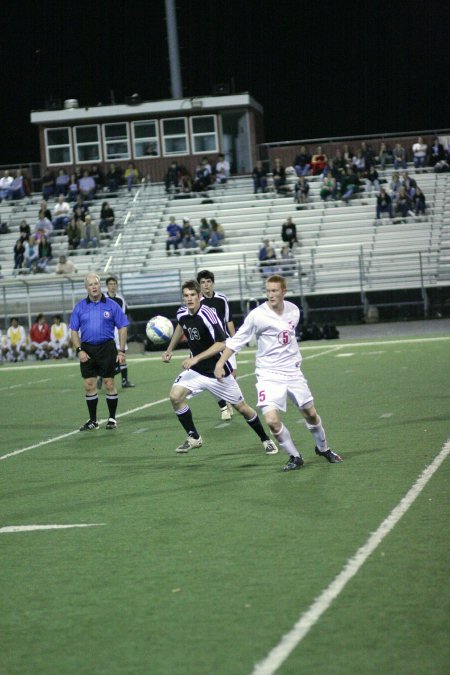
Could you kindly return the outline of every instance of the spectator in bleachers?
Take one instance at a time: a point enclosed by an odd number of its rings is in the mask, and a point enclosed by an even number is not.
[[[291,217],[287,217],[285,222],[282,225],[281,231],[281,235],[282,241],[286,243],[291,250],[294,245],[299,243],[298,240],[296,226]]]
[[[426,207],[426,200],[425,196],[420,187],[417,187],[413,198],[413,209],[416,216],[421,215],[419,214],[425,215]]]
[[[203,192],[209,189],[212,179],[212,169],[207,158],[203,157],[201,161],[196,168],[194,182],[192,188],[194,192]]]
[[[190,222],[190,218],[183,218],[183,222],[181,238],[181,248],[185,250],[186,253],[194,249],[198,248],[198,246],[195,231]]]
[[[13,200],[17,200],[21,199],[25,197],[24,178],[21,170],[18,169],[15,174],[10,187],[10,193],[9,198]]]
[[[67,227],[66,232],[68,239],[68,246],[69,250],[76,250],[79,246],[81,238],[82,229],[81,229],[83,221],[79,216],[74,216]]]
[[[39,211],[43,211],[46,218],[51,221],[52,219],[52,215],[46,200],[41,200],[39,207]]]
[[[309,174],[311,166],[311,156],[306,147],[302,145],[299,152],[294,161],[294,168],[298,177],[305,176]]]
[[[344,158],[340,149],[337,149],[334,157],[332,161],[334,169],[339,175],[340,176],[345,171],[347,164],[345,158]],[[338,177],[334,174],[336,179]]]
[[[386,164],[391,162],[392,160],[392,156],[389,152],[385,143],[383,141],[380,145],[380,146],[377,159],[380,165],[383,172],[385,169]]]
[[[362,141],[361,144],[361,152],[364,159],[365,165],[365,170],[369,170],[369,168],[375,164],[375,154],[371,145],[372,144]]]
[[[55,195],[57,196],[62,195],[67,196],[70,179],[69,175],[67,173],[64,169],[59,169],[55,181]]]
[[[41,313],[36,316],[35,324],[33,323],[29,332],[30,344],[30,355],[34,355],[37,360],[44,360],[49,357],[50,345],[50,328],[45,319],[45,315]]]
[[[404,185],[402,185],[399,189],[397,194],[397,198],[395,204],[395,215],[399,215],[404,221],[408,215],[412,215],[410,214],[412,207],[412,201],[408,194]]]
[[[294,200],[297,204],[302,205],[306,204],[308,200],[308,195],[310,188],[309,183],[305,177],[305,176],[301,175],[296,183],[294,187]]]
[[[378,173],[376,170],[374,165],[372,165],[366,175],[366,189],[369,194],[374,190],[374,191],[378,192],[380,188],[380,182]]]
[[[87,213],[89,213],[89,204],[83,200],[85,199],[81,196],[83,195],[78,195],[77,199],[73,207],[73,212],[74,216],[79,218],[84,221]]]
[[[97,193],[103,190],[104,186],[104,182],[105,178],[102,169],[97,165],[93,165],[90,170],[89,175],[94,179],[96,188],[95,191]]]
[[[96,190],[96,185],[93,177],[89,175],[89,171],[84,169],[83,176],[78,180],[79,195],[81,195],[83,199],[90,200],[94,198]]]
[[[178,249],[180,245],[182,237],[182,227],[176,223],[176,220],[174,216],[169,217],[169,223],[166,229],[167,233],[166,246],[166,255],[169,256],[171,255],[171,248],[173,248],[175,254],[178,254]]]
[[[38,248],[38,244],[37,244],[34,236],[30,235],[28,239],[24,243],[24,264],[30,271],[36,263],[39,255]]]
[[[31,234],[31,230],[29,225],[25,219],[23,219],[19,227],[19,232],[20,238],[24,239],[23,240],[27,239],[30,235]]]
[[[70,275],[76,273],[77,269],[72,261],[67,259],[66,255],[61,255],[55,269],[55,273],[58,274]]]
[[[438,137],[434,135],[430,149],[430,164],[433,168],[437,164],[445,159],[445,151],[443,145],[439,141]]]
[[[395,147],[393,151],[394,169],[397,170],[401,168],[406,169],[407,166],[406,161],[406,152],[404,147],[400,143],[396,143]]]
[[[342,156],[345,163],[345,169],[346,169],[352,165],[352,161],[354,154],[351,148],[346,144],[344,144],[343,147],[342,152]]]
[[[100,232],[107,233],[114,228],[115,216],[114,211],[106,200],[102,205],[100,215],[100,227],[99,225]]]
[[[129,162],[125,171],[124,177],[126,182],[128,191],[131,191],[132,187],[138,184],[140,176],[138,170],[133,162]]]
[[[401,179],[401,183],[406,189],[407,193],[411,199],[413,199],[417,188],[417,183],[415,179],[411,177],[407,171],[402,173]]]
[[[36,264],[36,271],[45,272],[48,265],[52,259],[52,247],[51,243],[45,235],[40,238],[38,246],[38,258]]]
[[[318,146],[315,153],[313,155],[311,161],[312,176],[320,175],[326,167],[328,162],[328,158],[325,152],[323,152],[322,146]]]
[[[296,266],[296,261],[292,251],[290,249],[288,244],[286,244],[281,248],[279,271],[283,276],[288,277],[292,277],[294,274]]]
[[[359,176],[361,176],[365,173],[366,169],[366,160],[362,150],[360,148],[353,157],[352,160],[352,166],[354,170],[358,172]]]
[[[80,248],[96,248],[99,244],[100,235],[99,234],[99,229],[96,221],[93,221],[91,216],[88,212],[85,216],[85,220],[81,222],[81,229]]]
[[[199,229],[199,245],[201,249],[205,249],[207,245],[210,238],[211,233],[211,229],[209,224],[206,218],[201,218]]]
[[[342,176],[340,184],[341,195],[341,199],[348,205],[350,200],[355,193],[361,191],[361,187],[359,178],[357,173],[348,167],[345,174]]]
[[[222,225],[218,223],[215,219],[210,219],[211,231],[207,249],[207,253],[219,252],[223,252],[221,246],[225,238],[225,233]]]
[[[337,193],[336,179],[330,174],[323,176],[321,191],[320,189],[320,198],[324,201],[331,199],[333,200],[336,199]]]
[[[24,262],[25,250],[24,243],[24,239],[21,237],[16,240],[13,251],[14,255],[14,270],[18,270],[22,269]]]
[[[8,170],[5,170],[3,174],[2,178],[0,178],[0,201],[9,199],[11,192],[11,185],[14,179],[10,175]]]
[[[255,166],[252,172],[252,176],[254,187],[254,193],[256,194],[260,191],[263,193],[265,193],[267,189],[267,173],[264,168],[261,161],[257,161]]]
[[[54,195],[55,187],[55,178],[53,173],[48,167],[41,178],[41,186],[43,199],[46,200]]]
[[[55,231],[65,231],[70,220],[71,216],[71,209],[69,203],[65,199],[64,194],[60,193],[54,207],[52,219],[53,226]]]
[[[399,173],[395,171],[394,173],[393,171],[391,178],[390,185],[389,185],[392,198],[395,200],[397,196],[397,194],[402,184],[400,178]]]
[[[122,182],[122,169],[114,163],[112,163],[109,167],[105,177],[105,186],[109,192],[117,193]]]
[[[272,173],[274,188],[277,193],[283,193],[285,189],[286,183],[286,171],[279,158],[275,158],[274,163],[272,167]]]
[[[192,178],[189,171],[185,166],[181,166],[180,168],[178,184],[179,188],[179,192],[186,194],[190,193],[192,190]]]
[[[38,219],[35,225],[34,231],[34,235],[39,237],[41,235],[38,233],[44,233],[47,237],[51,237],[53,230],[53,225],[51,221],[46,217],[44,209],[40,209]]]
[[[6,344],[5,355],[8,361],[13,362],[25,360],[26,352],[26,333],[24,327],[20,325],[17,317],[12,317],[10,320],[10,325],[6,333]]]
[[[259,270],[263,278],[269,277],[273,274],[277,273],[278,269],[276,252],[272,242],[266,239],[260,247],[258,256],[259,262]]]
[[[215,177],[216,183],[223,184],[227,182],[230,176],[230,164],[223,154],[219,154],[217,160],[214,170]]]
[[[377,198],[376,213],[376,218],[380,220],[382,213],[387,213],[392,220],[393,216],[393,209],[391,196],[386,192],[385,188],[381,187],[380,192]]]
[[[172,161],[168,169],[164,180],[165,184],[165,189],[166,193],[176,192],[179,188],[179,184],[180,168],[175,161]]]
[[[73,202],[77,200],[79,195],[79,188],[77,175],[74,172],[70,177],[67,192],[67,198],[69,202]]]
[[[420,135],[412,147],[413,155],[413,160],[416,171],[423,169],[426,165],[427,145],[423,141],[423,139]]]

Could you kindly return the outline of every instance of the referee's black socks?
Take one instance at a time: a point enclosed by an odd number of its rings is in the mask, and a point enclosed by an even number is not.
[[[108,406],[109,416],[111,418],[115,419],[116,412],[118,403],[118,394],[116,393],[117,394],[106,395],[106,401]]]
[[[94,395],[86,395],[86,397],[85,397],[89,413],[89,419],[95,422],[97,419],[97,417],[98,393]]]

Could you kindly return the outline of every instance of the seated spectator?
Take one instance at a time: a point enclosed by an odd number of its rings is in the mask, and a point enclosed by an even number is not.
[[[172,161],[168,169],[164,180],[165,184],[165,189],[166,193],[176,192],[179,188],[179,184],[180,168],[175,161]]]
[[[393,214],[392,200],[389,194],[387,194],[386,189],[382,187],[379,194],[377,198],[376,214],[376,218],[380,219],[382,213],[387,213],[392,220]]]
[[[395,147],[393,151],[394,169],[397,170],[401,168],[406,169],[407,164],[406,163],[406,152],[404,148],[400,143],[396,143]]]
[[[24,361],[26,356],[26,335],[24,327],[20,325],[17,317],[12,317],[10,320],[10,325],[6,333],[6,349],[5,353],[7,360],[11,362]]]
[[[270,241],[266,239],[260,247],[258,258],[259,260],[259,270],[261,274],[264,278],[270,276],[278,272],[277,258],[274,246]]]
[[[34,232],[35,236],[40,236],[39,232],[43,232],[48,238],[52,235],[53,231],[53,225],[51,221],[47,218],[43,209],[40,209],[38,219],[35,225]]]
[[[33,235],[29,236],[28,240],[24,241],[24,264],[30,271],[36,264],[39,256],[38,245]]]
[[[64,194],[59,194],[59,195],[53,211],[52,223],[55,231],[65,231],[67,226],[70,221],[71,215],[71,209],[69,203],[65,199]]]
[[[287,243],[281,249],[279,270],[280,274],[286,277],[292,277],[294,274],[296,266],[296,261],[294,256]]]
[[[84,221],[85,217],[89,212],[89,204],[83,200],[82,195],[78,195],[77,199],[73,207],[73,216],[80,218]]]
[[[84,170],[82,178],[80,178],[78,182],[79,194],[82,198],[86,200],[90,200],[94,198],[96,190],[96,185],[94,180],[92,176],[90,176],[88,170]]]
[[[199,245],[201,249],[204,249],[207,245],[210,238],[211,233],[211,229],[209,224],[206,218],[201,218],[199,229]]]
[[[99,241],[100,237],[97,223],[93,221],[91,215],[87,212],[84,222],[82,221],[81,229],[80,248],[95,248],[99,245]]]
[[[217,183],[222,184],[226,183],[230,176],[230,164],[223,154],[219,154],[217,160],[214,171],[215,173],[215,179]]]
[[[322,183],[322,187],[320,191],[320,197],[323,201],[327,201],[328,199],[332,199],[332,200],[336,199],[337,194],[337,190],[336,181],[334,177],[331,174],[324,176]]]
[[[105,180],[103,172],[97,165],[93,165],[90,170],[89,175],[94,179],[96,188],[95,189],[96,193],[103,190],[104,184],[104,180]]]
[[[0,201],[10,199],[11,189],[11,185],[13,181],[13,177],[10,175],[8,170],[5,170],[2,177],[0,179]]]
[[[184,194],[192,192],[192,179],[190,173],[186,167],[182,166],[179,173],[179,182],[178,180],[179,191]]]
[[[19,227],[19,232],[20,236],[23,240],[28,238],[30,236],[31,232],[31,231],[30,227],[25,219],[23,219]]]
[[[267,173],[264,168],[261,161],[257,161],[255,166],[252,172],[252,177],[254,185],[254,193],[256,194],[260,191],[263,193],[265,193],[267,189]]]
[[[357,150],[356,155],[353,156],[352,161],[352,165],[354,172],[357,172],[361,176],[363,175],[366,169],[366,161],[362,150]]]
[[[369,170],[371,166],[375,165],[375,154],[372,147],[370,143],[366,143],[365,141],[361,141],[361,153],[364,160],[365,166],[365,170]]]
[[[208,253],[217,252],[222,252],[221,244],[222,244],[225,238],[225,234],[222,225],[218,223],[215,219],[210,219],[210,223],[211,229],[210,237],[208,243]]]
[[[389,184],[391,194],[393,199],[395,200],[398,192],[402,184],[400,178],[399,173],[397,172],[393,172],[391,177],[390,186]]]
[[[273,178],[274,188],[277,193],[283,193],[286,185],[286,171],[279,158],[276,158],[272,167],[272,174]]]
[[[36,271],[45,272],[48,265],[52,259],[52,246],[50,242],[45,235],[40,238],[38,246],[38,257],[36,265]]]
[[[24,262],[25,252],[24,239],[20,238],[17,239],[13,249],[14,257],[14,270],[18,269],[22,269]]]
[[[68,327],[66,323],[62,321],[61,315],[54,315],[52,321],[52,325],[50,331],[49,354],[52,358],[57,359],[68,357],[73,358],[73,351],[70,345],[70,335]]]
[[[41,178],[41,186],[43,199],[46,200],[54,195],[55,187],[55,178],[53,172],[47,168]]]
[[[72,218],[72,219],[67,227],[66,232],[68,239],[68,246],[69,250],[75,250],[79,247],[81,238],[82,230],[82,226],[83,220],[77,216]]]
[[[49,209],[46,201],[45,200],[41,200],[39,207],[39,211],[43,211],[45,217],[50,221],[52,220],[52,215],[50,209]]]
[[[64,169],[59,169],[55,181],[55,195],[57,196],[62,195],[67,196],[70,180],[69,176]]]
[[[76,273],[77,269],[72,261],[67,259],[66,255],[61,255],[55,269],[55,273],[58,274],[70,275]]]
[[[347,168],[351,166],[352,165],[352,161],[354,154],[351,148],[346,144],[344,144],[343,147],[342,152],[342,156],[343,160],[345,163],[345,168]]]
[[[193,227],[191,226],[189,218],[183,218],[183,223],[181,237],[181,248],[185,250],[185,252],[190,252],[192,249],[196,249],[198,246],[195,231]]]
[[[113,162],[109,167],[105,177],[105,186],[109,192],[117,193],[122,182],[122,169],[114,164]]]
[[[323,153],[322,146],[318,146],[315,153],[313,155],[311,161],[311,167],[313,176],[321,174],[328,163],[328,159],[326,153]]]
[[[67,198],[69,202],[77,201],[79,194],[79,188],[77,175],[74,172],[70,177],[67,189]]]
[[[412,201],[407,193],[405,186],[401,186],[398,191],[397,196],[395,207],[395,213],[401,216],[402,219],[404,219],[409,215],[412,208]]]
[[[340,184],[341,195],[341,199],[348,205],[352,195],[361,191],[359,176],[350,168],[347,168],[346,173],[342,176]]]
[[[115,216],[114,211],[106,200],[102,205],[100,215],[100,227],[99,225],[100,232],[107,233],[114,228]]]
[[[196,192],[203,192],[209,189],[212,179],[212,170],[207,158],[205,156],[198,165],[197,164],[194,181],[192,189]]]
[[[335,157],[333,159],[333,166],[335,171],[334,175],[335,179],[337,175],[341,176],[347,167],[347,163],[342,154],[341,150],[338,148],[336,151]]]
[[[406,189],[406,191],[410,198],[413,199],[417,188],[417,183],[415,179],[411,177],[407,171],[402,172],[401,183]]]
[[[125,171],[124,176],[128,191],[130,191],[134,185],[138,184],[140,176],[138,170],[135,166],[133,162],[129,162]]]
[[[434,167],[441,161],[445,160],[445,153],[443,145],[439,141],[438,137],[434,136],[432,140],[430,151],[430,165]]]
[[[427,145],[423,141],[423,139],[420,135],[412,147],[413,155],[413,160],[416,170],[423,169],[426,165]]]
[[[281,235],[282,241],[288,245],[289,249],[293,248],[294,244],[298,244],[297,232],[295,223],[292,221],[292,217],[287,217],[286,221],[282,224]]]
[[[426,201],[425,196],[420,187],[417,187],[413,198],[413,209],[416,216],[421,215],[419,214],[425,215],[426,207]]]
[[[35,356],[36,360],[44,360],[48,358],[50,349],[50,326],[45,322],[45,317],[42,313],[37,315],[35,322],[32,326],[29,333],[30,341],[30,354]]]
[[[372,165],[369,170],[366,176],[366,189],[368,193],[371,193],[373,190],[377,192],[379,191],[380,187],[379,175],[374,166]]]
[[[21,199],[25,197],[24,178],[20,169],[18,169],[14,177],[10,186],[10,190],[9,199],[16,200]]]
[[[297,204],[302,205],[307,203],[308,199],[308,195],[310,188],[309,183],[304,176],[300,176],[294,188],[295,193],[294,196],[294,200]]]
[[[384,142],[380,144],[380,146],[377,158],[378,162],[380,165],[382,170],[384,171],[385,169],[386,164],[391,162],[392,160],[392,156],[390,152],[389,152],[385,143]]]
[[[171,249],[173,246],[174,253],[178,255],[178,249],[181,242],[182,236],[182,227],[176,223],[176,220],[174,216],[169,217],[169,223],[166,229],[167,233],[166,246],[166,255],[171,256]]]
[[[309,174],[311,166],[311,155],[307,150],[305,146],[301,146],[299,153],[296,157],[294,161],[294,168],[298,177],[305,176]]]

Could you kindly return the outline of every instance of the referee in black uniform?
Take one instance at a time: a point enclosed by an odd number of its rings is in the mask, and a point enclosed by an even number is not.
[[[86,276],[85,285],[88,294],[86,298],[76,303],[71,316],[70,323],[72,344],[79,358],[89,416],[88,421],[80,427],[80,431],[98,430],[97,413],[98,398],[97,385],[97,376],[101,376],[104,381],[109,416],[106,429],[114,429],[118,426],[115,418],[118,401],[118,397],[114,377],[117,362],[121,364],[125,359],[128,319],[117,303],[105,296],[102,292],[99,275],[91,273]],[[114,327],[118,328],[120,345],[117,351],[114,339]]]

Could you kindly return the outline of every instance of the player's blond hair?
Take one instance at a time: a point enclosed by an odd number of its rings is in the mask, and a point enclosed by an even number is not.
[[[278,274],[273,274],[266,279],[266,284],[269,283],[279,283],[281,287],[282,290],[286,290],[287,286],[286,279],[282,276]]]

